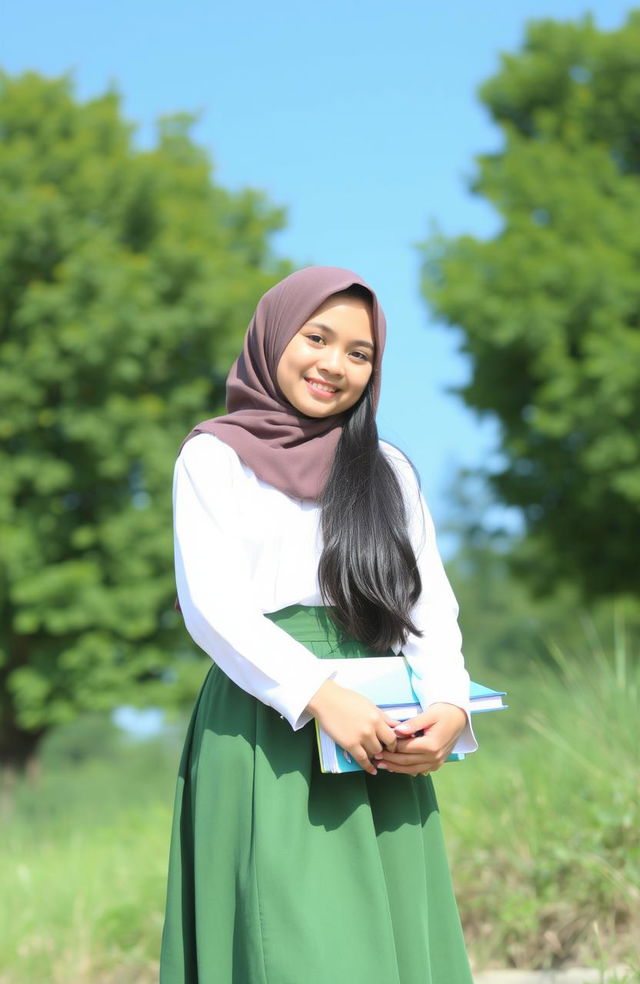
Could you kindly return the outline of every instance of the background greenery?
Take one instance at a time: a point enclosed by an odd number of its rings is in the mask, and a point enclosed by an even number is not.
[[[164,702],[174,696],[164,682],[182,634],[173,606],[170,474],[181,440],[197,421],[223,409],[225,377],[258,296],[290,268],[270,255],[269,238],[284,216],[254,192],[229,193],[215,184],[210,159],[189,137],[189,118],[175,117],[160,123],[156,147],[145,152],[136,149],[114,93],[81,104],[74,97],[70,82],[29,75],[0,79],[0,480],[0,760],[21,766],[36,754],[38,742],[50,727],[71,720],[80,711],[134,700]]]
[[[551,665],[537,664],[525,672],[497,673],[469,658],[474,675],[509,688],[509,710],[475,719],[482,750],[464,762],[445,766],[435,778],[464,926],[474,965],[538,968],[569,964],[605,969],[627,965],[626,981],[640,980],[636,946],[640,933],[640,829],[638,825],[638,783],[640,676],[637,653],[628,652],[622,611],[612,612],[608,642],[600,641],[587,623],[580,662],[553,649]],[[0,921],[5,928],[0,945],[0,984],[29,984],[38,979],[57,984],[151,984],[157,978],[173,788],[184,723],[154,741],[140,743],[119,732],[103,717],[93,717],[55,731],[43,745],[43,774],[37,786],[21,778],[5,793],[0,861],[3,889],[0,898]]]
[[[173,789],[185,717],[209,662],[186,641],[172,606],[170,487],[172,461],[182,437],[199,417],[222,407],[224,378],[257,297],[291,267],[273,255],[269,241],[285,217],[253,191],[230,193],[216,184],[212,163],[190,137],[187,117],[164,120],[153,150],[139,151],[113,93],[81,104],[68,81],[29,76],[0,78],[0,632],[1,890],[0,984],[152,982],[157,972]],[[468,661],[474,677],[509,690],[510,711],[479,719],[480,754],[436,776],[466,933],[475,963],[535,967],[575,963],[606,967],[624,962],[638,976],[636,941],[640,938],[639,741],[640,325],[639,251],[640,15],[617,32],[598,32],[592,23],[530,25],[522,51],[508,57],[480,94],[505,136],[502,150],[479,160],[474,189],[499,209],[503,227],[492,241],[435,236],[424,248],[424,290],[437,313],[458,332],[473,368],[463,399],[501,422],[503,467],[497,473],[461,476],[451,490],[451,522],[461,546],[448,568],[461,605]],[[109,713],[121,703],[162,706],[169,711],[162,735],[143,743],[115,728]],[[485,528],[486,506],[495,500],[522,508],[527,530],[521,538]]]
[[[502,149],[479,158],[472,189],[498,212],[501,228],[491,240],[434,236],[424,248],[424,290],[437,316],[460,330],[462,347],[471,359],[471,379],[460,391],[468,406],[498,418],[502,464],[490,477],[500,501],[521,508],[528,534],[512,559],[538,590],[550,592],[566,581],[591,597],[640,592],[637,546],[640,532],[640,208],[640,10],[618,31],[600,32],[589,17],[577,24],[546,21],[530,24],[521,53],[503,56],[501,70],[481,87],[480,97],[502,134]]]

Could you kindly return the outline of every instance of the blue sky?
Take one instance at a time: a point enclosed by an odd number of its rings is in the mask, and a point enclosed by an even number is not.
[[[456,332],[434,325],[419,294],[419,255],[415,247],[434,223],[447,233],[469,232],[486,237],[497,227],[494,214],[465,190],[475,155],[497,146],[500,138],[475,95],[478,84],[498,69],[500,52],[518,50],[528,19],[575,19],[590,10],[602,29],[619,27],[634,4],[608,0],[502,0],[492,3],[463,0],[443,5],[432,0],[325,0],[319,5],[290,0],[231,2],[114,0],[104,5],[72,0],[23,0],[5,5],[0,20],[0,66],[12,73],[32,68],[50,76],[72,71],[81,97],[97,94],[113,83],[122,94],[125,115],[137,124],[140,143],[151,142],[157,117],[183,109],[201,114],[193,135],[212,153],[217,181],[228,187],[256,186],[288,211],[288,228],[275,239],[276,249],[299,264],[322,263],[355,268],[377,289],[390,325],[379,419],[381,434],[407,451],[417,466],[438,524],[447,517],[447,488],[457,466],[484,464],[495,452],[497,434],[490,420],[479,421],[447,390],[465,380],[468,368],[457,350]]]

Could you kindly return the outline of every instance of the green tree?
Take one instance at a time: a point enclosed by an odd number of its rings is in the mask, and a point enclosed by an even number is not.
[[[449,515],[445,531],[455,534],[459,546],[446,565],[460,609],[460,619],[465,653],[472,675],[498,686],[503,676],[509,679],[530,679],[533,687],[542,663],[557,668],[557,652],[561,653],[578,667],[584,664],[585,654],[615,652],[622,665],[626,653],[640,652],[640,604],[633,598],[600,599],[587,604],[573,583],[560,584],[553,593],[543,596],[531,591],[527,581],[513,575],[512,560],[519,543],[519,533],[500,528],[486,518],[493,515],[495,504],[481,472],[464,470],[456,475],[448,490]]]
[[[503,135],[502,150],[479,158],[472,190],[495,206],[502,223],[490,240],[434,235],[425,246],[423,290],[439,319],[462,330],[462,348],[470,356],[471,378],[460,391],[468,407],[498,416],[504,465],[491,476],[494,489],[503,502],[523,509],[528,535],[518,560],[541,589],[572,580],[588,597],[640,593],[640,276],[640,11],[635,11],[618,31],[602,32],[589,17],[577,23],[538,22],[529,25],[521,52],[504,57],[499,72],[481,87],[480,96]]]
[[[100,710],[155,695],[175,658],[179,619],[173,611],[171,520],[171,472],[180,440],[197,420],[223,409],[225,377],[257,297],[290,268],[273,257],[269,236],[283,225],[283,214],[253,191],[229,192],[213,183],[209,157],[190,138],[191,119],[183,115],[162,121],[154,149],[137,149],[114,92],[80,103],[68,78],[48,80],[31,73],[16,78],[0,75],[0,540],[0,760],[19,766],[29,760],[46,730],[85,709]]]

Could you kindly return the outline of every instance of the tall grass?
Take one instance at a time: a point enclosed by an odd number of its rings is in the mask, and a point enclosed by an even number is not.
[[[608,967],[634,964],[640,932],[640,836],[639,823],[640,667],[626,650],[622,631],[608,653],[593,635],[582,658],[568,657],[550,643],[554,664],[496,680],[472,665],[474,676],[509,690],[509,710],[476,718],[480,751],[462,763],[447,765],[435,776],[456,888],[474,966],[548,967],[567,963]],[[141,745],[115,737],[66,731],[54,736],[44,753],[42,775],[35,786],[21,782],[4,791],[0,860],[0,984],[151,984],[157,980],[172,802],[181,735]]]
[[[548,967],[564,963],[612,966],[621,963],[638,966],[640,928],[640,666],[626,650],[623,627],[617,626],[612,653],[607,653],[586,622],[590,642],[582,659],[569,658],[550,642],[553,662],[508,681],[510,710],[477,720],[481,748],[476,757],[441,771],[437,777],[438,794],[449,837],[449,850],[465,931],[477,964]]]
[[[158,960],[177,749],[170,751],[160,743],[141,745],[123,741],[119,748],[111,748],[110,755],[65,765],[55,764],[46,754],[43,775],[35,786],[22,782],[4,791],[0,873],[0,984],[155,984],[158,976]]]

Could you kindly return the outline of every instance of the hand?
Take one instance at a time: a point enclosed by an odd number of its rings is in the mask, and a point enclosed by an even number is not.
[[[373,756],[382,751],[383,747],[393,752],[398,744],[394,728],[398,725],[398,721],[383,713],[375,704],[354,691],[336,684],[332,679],[324,682],[307,706],[307,710],[316,718],[321,726],[337,744],[341,746],[363,769],[373,775],[378,772],[372,762]]]
[[[399,739],[395,751],[385,751],[374,756],[374,760],[378,768],[393,772],[415,775],[436,771],[447,760],[467,722],[467,715],[460,707],[446,703],[435,703],[424,712],[396,727],[395,731]],[[402,738],[403,733],[409,737]]]

